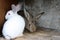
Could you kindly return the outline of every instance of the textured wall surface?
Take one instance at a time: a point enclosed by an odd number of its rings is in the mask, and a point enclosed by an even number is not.
[[[37,20],[37,25],[40,25],[38,26],[46,28],[59,29],[60,31],[60,0],[35,0],[31,3],[33,4],[28,4],[25,6],[28,11],[34,16],[36,16],[36,14],[38,14],[42,12],[45,12],[45,14],[41,16],[42,17]]]

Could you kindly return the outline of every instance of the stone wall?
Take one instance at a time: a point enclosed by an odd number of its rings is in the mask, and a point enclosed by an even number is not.
[[[35,0],[33,1],[31,0],[30,4],[28,1],[27,3],[29,4],[25,4],[26,6],[25,7],[34,17],[38,14],[42,12],[45,12],[45,14],[40,17],[37,21],[37,26],[47,28],[55,29],[59,29],[60,31],[60,0]],[[32,1],[32,5],[31,3]]]

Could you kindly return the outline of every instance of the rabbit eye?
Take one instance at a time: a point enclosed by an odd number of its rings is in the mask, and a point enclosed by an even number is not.
[[[10,15],[10,14],[11,13],[7,14]]]

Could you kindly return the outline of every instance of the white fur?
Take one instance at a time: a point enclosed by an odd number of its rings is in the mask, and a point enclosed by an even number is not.
[[[25,27],[25,21],[23,17],[17,14],[17,12],[13,12],[11,9],[10,11],[8,11],[5,17],[5,19],[6,19],[8,20],[4,23],[2,32],[4,37],[7,39],[10,39],[15,38],[19,36],[23,36],[23,32]],[[7,14],[11,13],[10,14],[10,15]]]

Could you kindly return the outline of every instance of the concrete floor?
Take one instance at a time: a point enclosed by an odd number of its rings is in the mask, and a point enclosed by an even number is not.
[[[60,32],[59,32],[55,30],[44,29],[40,29],[40,30],[35,31],[37,32],[31,33],[26,31],[25,33],[24,31],[24,36],[22,37],[17,38],[14,40],[60,40]],[[0,37],[0,40],[6,40],[4,38]]]

